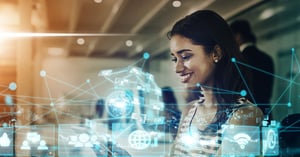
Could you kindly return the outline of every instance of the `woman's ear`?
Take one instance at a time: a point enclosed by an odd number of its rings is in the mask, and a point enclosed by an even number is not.
[[[220,46],[219,45],[215,45],[213,50],[213,54],[212,58],[213,56],[213,60],[216,64],[220,59],[221,61],[222,55],[223,57],[223,52]]]

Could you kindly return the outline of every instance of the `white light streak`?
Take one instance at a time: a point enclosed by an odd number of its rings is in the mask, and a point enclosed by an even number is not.
[[[83,37],[101,37],[99,36],[106,37],[112,37],[117,36],[115,37],[122,36],[133,36],[136,34],[116,34],[98,33],[39,33],[21,32],[0,32],[0,38],[8,38],[25,37]]]

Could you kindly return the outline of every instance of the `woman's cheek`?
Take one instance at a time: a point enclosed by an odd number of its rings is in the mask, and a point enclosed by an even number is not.
[[[187,61],[185,65],[188,69],[191,68],[191,64],[192,66],[191,62],[192,63],[191,61]]]

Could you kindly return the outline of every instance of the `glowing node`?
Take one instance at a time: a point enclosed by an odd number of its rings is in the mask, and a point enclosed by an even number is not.
[[[51,101],[50,106],[53,107],[54,105],[53,101],[52,103]]]
[[[46,75],[46,71],[42,70],[40,72],[40,76],[43,77],[47,76]]]
[[[17,84],[14,82],[12,82],[10,83],[8,88],[12,91],[16,90],[17,88]]]
[[[231,62],[236,62],[236,59],[235,58],[231,58]]]
[[[287,105],[289,107],[293,106],[292,105],[291,102],[288,102]]]
[[[247,91],[245,90],[241,90],[240,95],[244,97],[245,96],[247,95]]]
[[[291,48],[291,51],[294,52],[295,50],[295,48]]]
[[[87,78],[86,83],[90,83],[90,79],[88,79]]]
[[[177,7],[176,8],[181,6],[181,1],[177,0],[176,0],[172,2],[173,7]]]
[[[196,87],[200,87],[202,85],[200,83],[196,83]]]
[[[5,104],[9,106],[11,106],[15,103],[13,103],[13,99],[11,95],[5,95],[5,99],[4,97],[5,101]]]
[[[147,52],[146,51],[143,55],[144,60],[145,59],[149,59],[150,58],[150,54]]]
[[[133,45],[133,41],[132,40],[128,40],[125,42],[126,46],[131,47]]]

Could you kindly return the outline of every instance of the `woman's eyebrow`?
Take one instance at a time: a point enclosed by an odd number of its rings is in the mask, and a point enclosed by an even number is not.
[[[193,51],[189,49],[182,49],[178,51],[175,52],[178,54],[180,54],[186,51]],[[174,56],[174,53],[171,53],[172,56]]]

